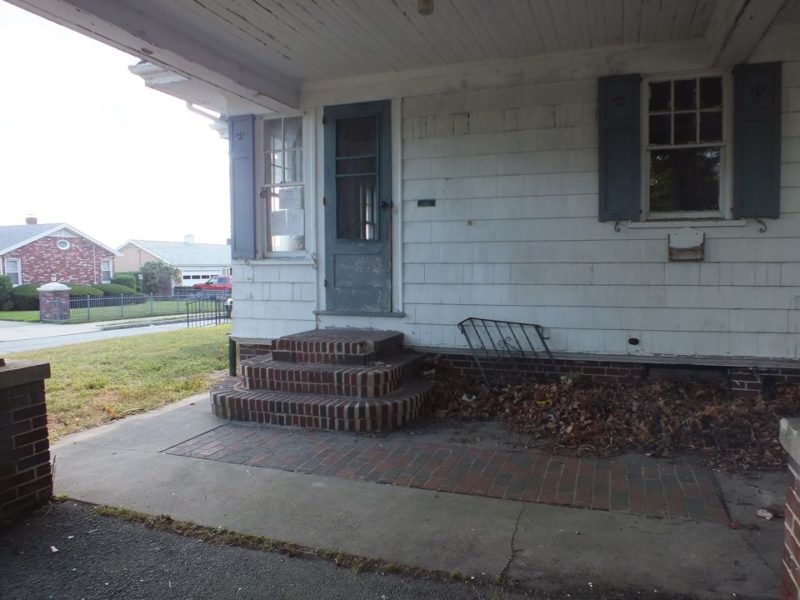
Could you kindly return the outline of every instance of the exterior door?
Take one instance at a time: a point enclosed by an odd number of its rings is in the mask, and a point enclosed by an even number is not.
[[[378,314],[391,312],[391,218],[392,214],[390,136],[390,107],[387,101],[327,107],[324,113],[324,156],[325,182],[326,298],[327,310],[335,312]]]

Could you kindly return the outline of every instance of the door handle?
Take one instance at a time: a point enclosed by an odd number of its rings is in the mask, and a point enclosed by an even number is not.
[[[390,201],[382,201],[380,205],[383,210],[387,210],[392,208],[392,202]]]

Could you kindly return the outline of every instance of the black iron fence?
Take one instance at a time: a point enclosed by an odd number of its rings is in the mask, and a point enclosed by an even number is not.
[[[192,296],[178,295],[165,296],[147,295],[106,295],[97,297],[91,296],[74,297],[70,298],[70,305],[69,316],[61,322],[78,323],[100,321],[121,320],[146,317],[171,316],[182,316],[186,314],[187,304],[196,299]]]
[[[229,298],[212,297],[189,301],[186,305],[186,322],[188,327],[198,327],[210,325],[217,325],[225,323],[229,321],[231,315],[232,303]]]

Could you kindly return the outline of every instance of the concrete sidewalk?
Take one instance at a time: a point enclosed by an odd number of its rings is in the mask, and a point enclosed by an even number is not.
[[[167,449],[224,424],[210,414],[206,393],[165,408],[65,438],[54,446],[56,492],[83,501],[120,506],[152,514],[168,514],[177,519],[323,548],[433,569],[492,576],[505,570],[528,586],[557,587],[565,582],[634,586],[713,598],[737,596],[768,598],[776,597],[783,523],[766,522],[758,531],[684,519],[655,519],[626,514],[445,493],[234,464],[164,453]]]

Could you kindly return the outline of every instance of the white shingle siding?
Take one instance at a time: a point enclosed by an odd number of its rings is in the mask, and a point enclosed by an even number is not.
[[[542,323],[547,329],[553,349],[567,352],[638,355],[800,357],[800,61],[783,64],[781,219],[768,221],[764,234],[756,222],[727,222],[721,227],[701,227],[705,234],[705,261],[698,263],[670,263],[667,256],[668,228],[620,223],[621,231],[598,220],[597,76],[608,73],[606,61],[551,71],[562,79],[575,72],[578,80],[547,83],[542,75],[536,83],[403,97],[399,102],[402,118],[395,136],[401,136],[402,258],[395,266],[402,275],[403,319],[316,316],[314,310],[324,306],[323,273],[311,264],[284,264],[268,260],[234,266],[235,336],[247,338],[273,337],[319,326],[366,326],[402,330],[413,344],[432,347],[464,347],[455,323],[469,316]],[[684,56],[660,57],[662,69],[681,71],[695,64]],[[322,179],[316,184],[317,240],[323,240]],[[419,199],[435,199],[434,207],[418,207]],[[641,339],[637,347],[626,343],[631,335]],[[324,247],[318,262],[324,265]]]
[[[626,227],[616,233],[612,224],[598,222],[596,79],[462,92],[407,98],[403,101],[404,294],[408,333],[417,345],[464,345],[453,324],[464,317],[475,316],[542,323],[548,328],[554,348],[565,351],[622,354],[724,355],[799,358],[800,312],[800,63],[784,63],[781,219],[768,222],[768,231],[760,234],[756,223],[730,227],[707,227],[704,263],[670,263],[667,259],[667,229]],[[416,199],[436,198],[436,207],[417,207]],[[630,334],[641,339],[639,347],[626,344]]]

